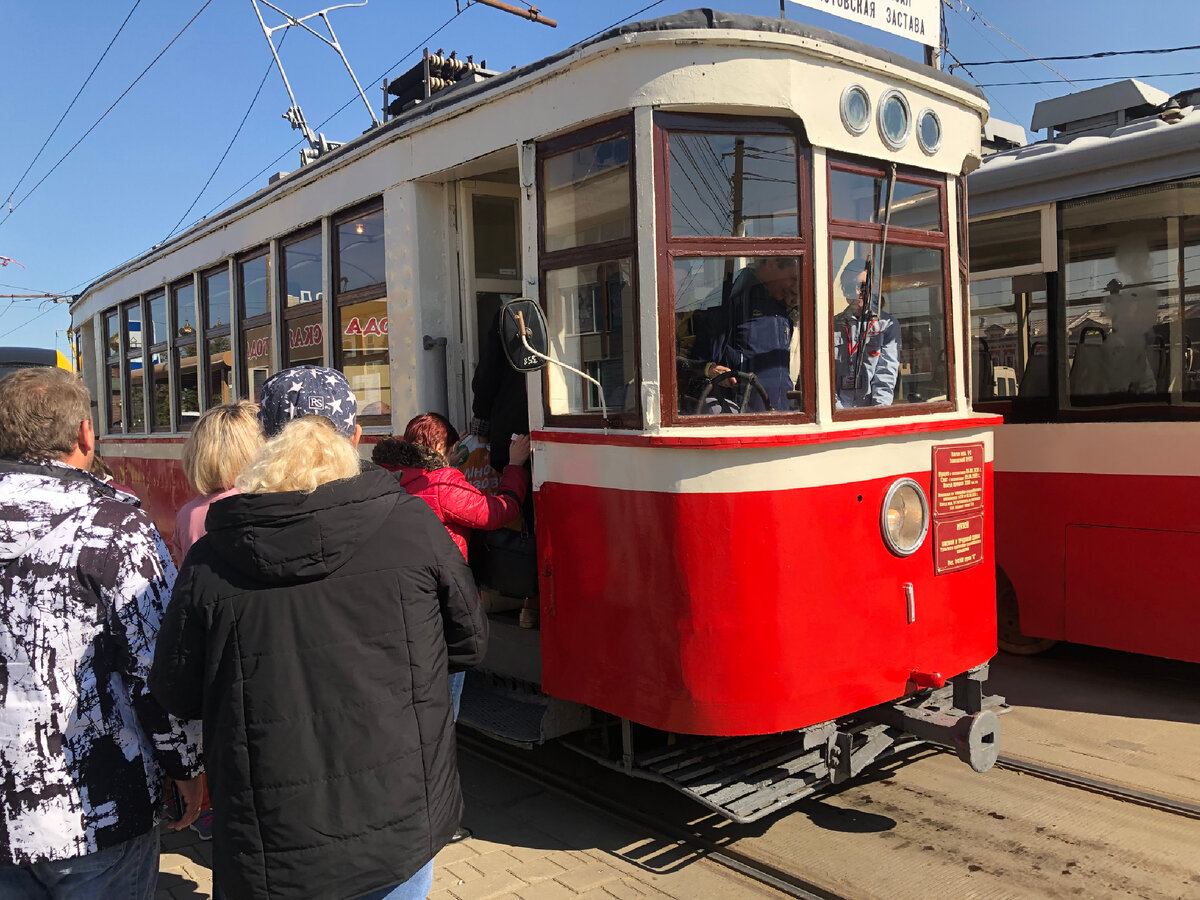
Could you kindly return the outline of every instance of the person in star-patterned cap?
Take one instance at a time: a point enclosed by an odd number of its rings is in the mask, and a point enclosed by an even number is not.
[[[357,400],[342,372],[327,367],[304,365],[283,370],[270,377],[263,385],[260,402],[259,418],[268,439],[278,434],[289,421],[307,415],[320,415],[330,420],[338,431],[353,441],[361,432],[356,422]]]

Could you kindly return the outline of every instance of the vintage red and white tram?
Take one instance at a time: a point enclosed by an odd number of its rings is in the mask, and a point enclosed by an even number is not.
[[[996,557],[999,568],[1000,644],[1016,652],[1036,652],[1058,639],[1200,663],[1200,602],[1186,561],[1200,553],[1200,466],[1193,446],[1200,436],[1200,158],[1199,90],[1171,96],[1138,82],[1125,81],[1042,103],[1035,107],[1034,126],[1051,132],[1045,140],[989,156],[970,178],[971,300],[975,408],[1005,416],[996,433]]]
[[[73,306],[105,453],[120,480],[138,490],[164,531],[187,494],[178,459],[189,422],[208,405],[254,393],[266,374],[305,361],[344,369],[358,395],[367,438],[399,430],[414,413],[438,408],[465,424],[482,332],[503,300],[529,294],[544,308],[551,365],[526,379],[532,432],[541,630],[518,629],[515,616],[495,615],[485,676],[469,681],[462,719],[522,744],[570,734],[580,748],[681,786],[723,813],[748,821],[856,771],[914,734],[951,746],[982,772],[998,752],[998,722],[982,684],[996,643],[991,514],[992,418],[971,412],[965,388],[961,184],[979,157],[983,97],[961,81],[901,57],[795,22],[699,10],[625,26],[536,63],[442,92],[96,281]],[[835,358],[834,335],[866,261],[881,270],[859,319],[868,333],[857,376]],[[878,368],[881,351],[892,359],[888,405],[839,408],[835,388]],[[748,339],[744,370],[701,348],[701,333],[722,322]],[[737,323],[730,298],[740,281],[758,291]],[[881,350],[871,329],[885,321],[894,338]]]

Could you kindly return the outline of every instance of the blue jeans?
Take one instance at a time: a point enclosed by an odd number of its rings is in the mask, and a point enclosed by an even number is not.
[[[159,835],[154,829],[144,835],[97,852],[65,860],[49,861],[19,866],[0,866],[0,896],[7,900],[124,900],[153,900],[159,873]]]
[[[427,864],[415,873],[409,880],[393,887],[380,889],[358,898],[358,900],[425,900],[432,888],[434,865],[434,861],[430,860]]]
[[[464,686],[466,671],[449,675],[449,681],[453,712],[453,720],[457,722],[461,701],[461,697]]]

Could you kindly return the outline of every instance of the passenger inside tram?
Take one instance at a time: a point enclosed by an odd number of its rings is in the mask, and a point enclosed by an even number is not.
[[[836,408],[887,406],[892,404],[899,371],[900,326],[896,319],[882,311],[883,299],[875,317],[864,325],[862,318],[862,310],[870,288],[870,265],[861,259],[852,259],[842,270],[839,281],[847,306],[833,321],[833,333],[836,384]],[[866,347],[858,346],[865,335]],[[863,358],[858,362],[860,350]]]
[[[689,355],[680,358],[680,387],[691,396],[704,396],[697,383],[706,381],[713,386],[701,408],[681,409],[685,412],[720,413],[783,411],[799,408],[801,363],[800,276],[799,261],[793,257],[765,257],[756,259],[733,276],[730,268],[721,287],[721,303],[694,312],[695,339]],[[748,391],[738,382],[737,372],[753,374],[762,390]]]

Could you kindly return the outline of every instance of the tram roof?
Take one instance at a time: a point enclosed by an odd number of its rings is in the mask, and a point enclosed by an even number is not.
[[[977,170],[968,177],[972,216],[1020,208],[1200,175],[1200,108],[1188,107],[1180,110],[1181,118],[1172,124],[1157,113],[1124,124],[1085,133],[1059,136],[987,156]]]
[[[624,24],[530,63],[501,72],[480,82],[452,86],[358,137],[197,223],[169,240],[106,272],[85,287],[78,297],[83,298],[96,287],[122,272],[136,268],[148,259],[190,239],[197,230],[210,228],[222,220],[278,191],[284,190],[296,176],[308,175],[363,148],[382,140],[409,124],[500,89],[505,85],[553,65],[587,48],[620,37],[671,31],[745,31],[791,36],[823,43],[853,53],[873,58],[977,99],[984,105],[987,100],[980,89],[964,80],[901,55],[829,30],[785,19],[719,11],[709,8],[697,8],[661,17]]]

